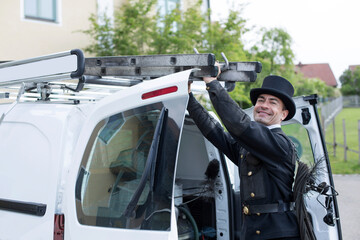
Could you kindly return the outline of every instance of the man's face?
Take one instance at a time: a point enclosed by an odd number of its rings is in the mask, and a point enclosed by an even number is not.
[[[261,94],[258,98],[254,107],[253,116],[254,114],[254,120],[267,126],[273,125],[275,124],[279,124],[285,119],[289,112],[289,111],[285,109],[283,102],[278,98],[272,95],[266,94]]]

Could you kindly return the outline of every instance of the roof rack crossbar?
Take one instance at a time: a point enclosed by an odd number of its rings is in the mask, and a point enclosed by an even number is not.
[[[3,86],[29,82],[46,82],[66,79],[77,78],[83,75],[85,59],[82,51],[78,49],[39,57],[16,61],[13,61],[0,64],[0,86]]]
[[[94,84],[105,85],[118,86],[122,86],[129,87],[137,84],[142,82],[142,80],[138,79],[127,79],[123,78],[119,79],[115,78],[105,78],[90,76],[85,76],[87,75],[83,76],[82,80],[84,84]]]

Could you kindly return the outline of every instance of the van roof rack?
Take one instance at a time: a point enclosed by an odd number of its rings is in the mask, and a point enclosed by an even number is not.
[[[50,94],[55,93],[54,88],[58,88],[62,91],[81,92],[85,86],[88,91],[89,86],[117,86],[122,88],[132,86],[144,81],[149,80],[174,73],[190,69],[195,69],[192,73],[189,80],[196,81],[200,80],[206,76],[216,76],[218,72],[218,66],[221,68],[221,73],[218,79],[224,82],[229,91],[233,89],[236,82],[254,82],[261,71],[262,66],[260,62],[228,62],[224,54],[222,54],[224,61],[216,65],[215,54],[208,53],[156,55],[99,57],[85,58],[83,52],[77,48],[73,50],[34,58],[22,60],[6,62],[0,64],[0,88],[14,89],[14,85],[21,85],[18,93],[17,100],[24,94],[28,97],[33,98],[34,91],[41,94],[37,100],[49,100]],[[0,98],[11,98],[12,92],[4,92],[0,90]],[[75,99],[74,95],[70,99]]]

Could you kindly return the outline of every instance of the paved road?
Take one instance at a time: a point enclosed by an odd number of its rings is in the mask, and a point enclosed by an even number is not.
[[[339,194],[337,198],[338,202],[340,218],[341,219],[342,235],[344,240],[355,240],[360,239],[360,190],[360,175],[333,175],[335,187]]]

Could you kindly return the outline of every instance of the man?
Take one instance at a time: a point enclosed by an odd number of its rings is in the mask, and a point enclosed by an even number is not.
[[[211,142],[239,167],[241,202],[243,209],[243,218],[241,230],[241,239],[251,240],[256,239],[300,239],[296,216],[294,211],[292,187],[294,177],[296,154],[292,141],[281,131],[281,122],[289,120],[294,116],[296,109],[292,98],[294,89],[290,82],[279,76],[269,76],[264,79],[262,87],[251,90],[250,97],[254,107],[253,114],[255,122],[251,120],[245,113],[230,97],[226,91],[215,78],[204,78],[211,101],[220,118],[229,132],[225,132],[221,125],[214,120],[196,100],[190,91],[190,84],[188,109],[189,113],[205,137]]]

